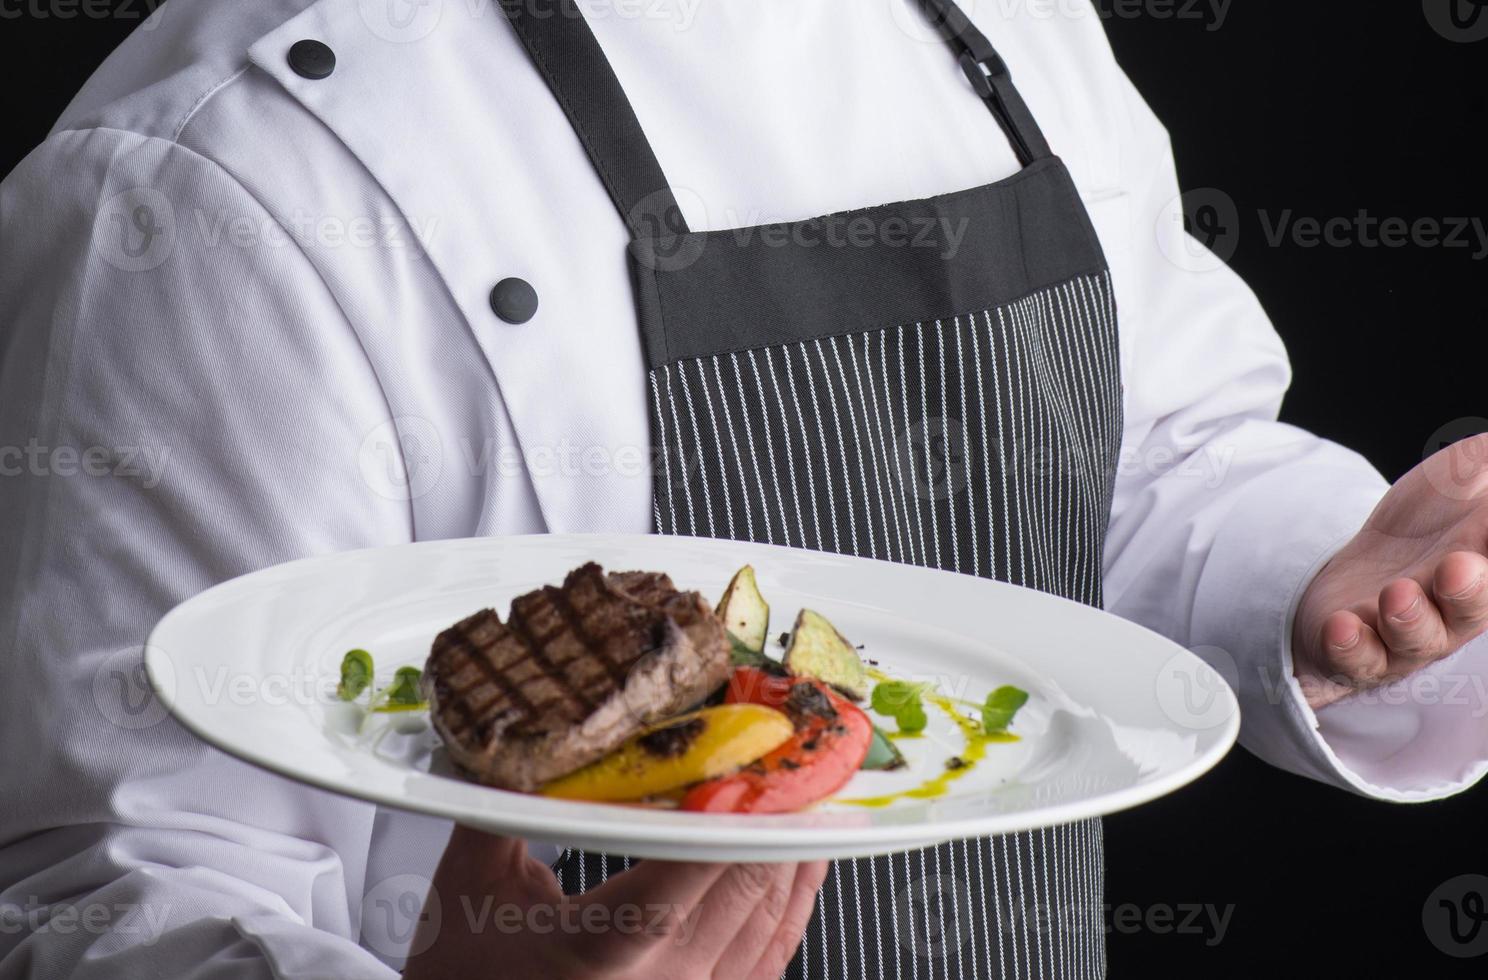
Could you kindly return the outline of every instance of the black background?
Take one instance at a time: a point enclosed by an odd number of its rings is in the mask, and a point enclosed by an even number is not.
[[[1292,352],[1297,378],[1283,417],[1362,451],[1393,480],[1421,460],[1424,449],[1488,412],[1482,388],[1485,245],[1472,235],[1467,248],[1271,244],[1261,214],[1273,225],[1288,208],[1298,217],[1351,218],[1362,209],[1379,218],[1487,218],[1481,150],[1488,127],[1488,41],[1452,40],[1433,28],[1419,0],[1362,4],[1239,0],[1218,15],[1211,0],[1099,0],[1119,59],[1171,130],[1181,176],[1198,203],[1233,200],[1239,220],[1220,229],[1231,263],[1256,289]],[[1488,872],[1487,786],[1438,804],[1403,807],[1368,801],[1273,770],[1238,749],[1211,775],[1172,797],[1107,821],[1108,902],[1148,912],[1196,903],[1235,907],[1225,938],[1142,929],[1111,934],[1112,976],[1254,976],[1261,968],[1283,977],[1484,975],[1488,959],[1449,959],[1427,940],[1421,911],[1433,889],[1459,874]],[[6,65],[0,171],[6,173],[39,140],[81,82],[155,1],[97,2],[88,8],[104,15],[63,17],[66,0],[0,0],[0,62]]]

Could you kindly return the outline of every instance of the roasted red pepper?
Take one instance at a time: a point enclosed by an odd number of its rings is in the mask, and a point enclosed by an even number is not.
[[[819,681],[793,676],[775,676],[757,668],[743,667],[733,672],[725,702],[762,704],[786,712],[796,727],[795,737],[735,774],[704,781],[687,792],[680,805],[682,810],[708,812],[765,813],[795,812],[830,796],[847,783],[858,770],[872,741],[872,723],[860,709]]]

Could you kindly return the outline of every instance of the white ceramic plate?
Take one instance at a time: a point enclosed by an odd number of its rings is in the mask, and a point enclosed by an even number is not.
[[[1166,794],[1203,774],[1225,754],[1236,737],[1240,713],[1233,694],[1220,675],[1186,650],[1128,621],[1049,595],[959,574],[787,548],[714,540],[634,535],[545,535],[434,542],[332,555],[275,566],[219,585],[181,604],[156,625],[145,660],[152,686],[175,717],[200,738],[230,754],[307,784],[384,805],[446,817],[485,830],[640,857],[725,860],[794,860],[883,854],[953,839],[1054,825],[1128,808]],[[713,815],[562,801],[482,787],[447,773],[438,739],[421,715],[369,716],[333,697],[342,655],[355,646],[373,652],[380,684],[400,665],[421,665],[437,631],[484,606],[504,613],[511,598],[542,584],[560,582],[567,571],[590,559],[609,569],[655,569],[716,601],[736,567],[752,563],[773,613],[772,636],[787,628],[803,605],[823,613],[881,669],[897,677],[935,682],[939,691],[977,702],[998,685],[1015,684],[1033,695],[1012,725],[1019,742],[989,745],[985,759],[947,784],[942,795],[868,807],[839,800],[895,794],[939,775],[965,744],[955,723],[934,707],[925,737],[900,743],[911,763],[906,771],[858,774],[835,800],[804,813],[772,816]]]

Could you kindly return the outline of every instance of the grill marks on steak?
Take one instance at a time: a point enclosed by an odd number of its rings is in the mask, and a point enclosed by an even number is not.
[[[622,686],[636,661],[665,643],[664,616],[655,610],[622,600],[610,587],[600,567],[591,563],[571,574],[560,589],[551,585],[513,600],[507,625],[548,683],[538,680],[532,685],[544,696],[533,704],[544,724],[559,725],[587,718],[606,697]]]
[[[492,610],[483,610],[442,632],[435,640],[425,674],[433,721],[454,761],[478,779],[497,786],[529,790],[603,756],[645,726],[697,703],[726,679],[729,663],[724,631],[705,600],[695,593],[679,593],[667,575],[635,571],[608,575],[591,562],[569,574],[562,587],[545,587],[515,599],[506,623]]]
[[[613,595],[597,565],[589,564],[571,573],[561,589],[548,586],[515,599],[505,624],[493,610],[484,610],[448,629],[435,640],[430,665],[440,702],[469,715],[469,721],[522,734],[559,728],[586,718],[612,691],[624,685],[627,673],[637,660],[666,642],[665,616],[658,611]],[[448,676],[443,693],[436,687]]]
[[[679,592],[668,575],[664,573],[637,571],[610,573],[608,580],[615,588],[648,606],[660,610],[680,626],[696,646],[703,647],[718,643],[727,648],[726,631],[707,602],[694,592]]]

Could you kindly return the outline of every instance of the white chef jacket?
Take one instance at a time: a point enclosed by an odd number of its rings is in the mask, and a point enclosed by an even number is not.
[[[651,529],[644,369],[625,258],[626,231],[563,115],[492,0],[170,0],[114,53],[0,190],[0,626],[1,635],[0,976],[389,977],[407,941],[379,924],[372,898],[405,881],[427,882],[449,826],[307,789],[211,751],[156,710],[129,710],[119,668],[135,667],[150,626],[176,602],[222,579],[303,555],[448,536]],[[1079,5],[982,2],[965,6],[1001,51],[1054,148],[1070,166],[1111,263],[1120,313],[1126,435],[1105,559],[1107,607],[1196,649],[1239,686],[1245,746],[1286,769],[1391,801],[1439,798],[1478,780],[1488,758],[1482,714],[1488,645],[1478,643],[1430,670],[1409,697],[1370,695],[1312,713],[1291,678],[1288,621],[1313,571],[1360,527],[1387,484],[1359,455],[1275,421],[1290,375],[1284,349],[1250,290],[1185,235],[1171,205],[1179,190],[1165,132],[1115,64],[1097,15]],[[584,6],[694,230],[738,227],[932,195],[1002,179],[1018,168],[1006,140],[911,0],[589,0]],[[500,321],[488,305],[493,283],[515,275],[538,291],[538,314],[519,326]],[[290,69],[288,49],[301,38],[323,40],[338,56],[333,75],[314,81]]]

